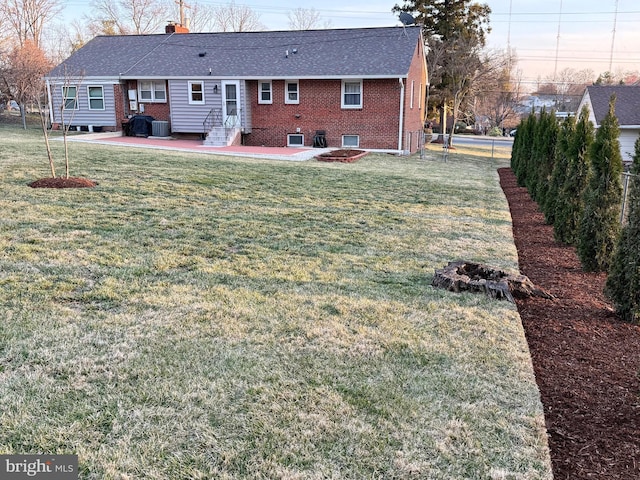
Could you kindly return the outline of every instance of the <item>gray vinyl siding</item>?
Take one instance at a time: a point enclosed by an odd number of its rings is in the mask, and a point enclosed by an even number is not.
[[[67,84],[69,86],[74,86],[78,88],[78,110],[64,110],[65,124],[76,126],[86,126],[90,125],[95,126],[112,127],[116,127],[116,114],[115,105],[116,101],[114,93],[114,83],[106,83],[103,81],[96,81],[86,80],[82,83],[77,84],[72,82]],[[51,96],[53,104],[53,109],[54,123],[61,123],[61,113],[63,83],[51,83]],[[104,100],[104,110],[89,110],[88,86],[101,86],[103,90]],[[124,99],[117,99],[121,103]]]
[[[631,128],[629,129],[621,128],[619,138],[621,155],[624,162],[632,162],[635,149],[635,142],[638,138],[640,134],[640,129],[635,129]]]
[[[189,104],[189,80],[169,80],[168,84],[169,92],[171,123],[171,131],[177,133],[203,133],[203,123],[211,111],[217,109],[222,109],[223,94],[220,79],[195,79],[192,81],[204,81],[204,104]],[[244,81],[240,81],[240,89],[239,96],[242,119],[242,125],[246,125],[247,115],[246,87]],[[214,94],[214,86],[217,86],[218,92]]]

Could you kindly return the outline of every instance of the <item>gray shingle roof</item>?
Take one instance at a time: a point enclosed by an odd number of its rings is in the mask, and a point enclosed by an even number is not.
[[[591,102],[597,125],[601,124],[602,120],[606,115],[608,111],[611,95],[615,94],[616,98],[615,113],[621,126],[632,125],[640,125],[640,86],[625,86],[618,85],[614,86],[590,86],[586,88]]]
[[[386,27],[380,28],[224,33],[202,33],[96,37],[51,72],[51,76],[60,76],[65,65],[68,72],[83,72],[84,77],[108,77],[121,76],[125,78],[157,77],[162,78],[207,76],[210,68],[213,76],[220,77],[251,78],[283,78],[365,76],[403,76],[407,74],[417,43],[421,38],[420,27]]]

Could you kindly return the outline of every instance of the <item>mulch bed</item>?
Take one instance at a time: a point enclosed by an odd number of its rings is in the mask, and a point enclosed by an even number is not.
[[[333,162],[352,163],[358,160],[364,156],[368,153],[367,151],[350,149],[342,149],[338,150],[335,150],[315,156],[317,160],[327,162]]]
[[[51,178],[43,178],[30,183],[27,185],[33,188],[81,188],[94,187],[98,184],[91,180],[83,178],[73,177],[66,178],[62,177]]]
[[[544,223],[544,216],[525,188],[519,187],[512,170],[499,169],[500,182],[510,207],[521,273],[558,298],[550,300],[535,297],[516,300],[529,346],[544,409],[555,479],[640,479],[640,326],[625,323],[620,320],[602,293],[606,275],[583,272],[574,248],[555,242],[552,227]]]

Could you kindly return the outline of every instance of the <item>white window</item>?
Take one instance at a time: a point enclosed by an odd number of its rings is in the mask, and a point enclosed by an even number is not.
[[[410,95],[410,109],[413,109],[414,105],[414,87],[415,81],[413,81],[411,82]]]
[[[422,108],[423,98],[423,87],[421,82],[419,85],[419,103],[418,108],[420,109]]]
[[[189,104],[205,104],[204,91],[204,82],[188,81],[189,89]]]
[[[362,108],[363,105],[362,100],[362,80],[351,81],[353,80],[346,81],[346,80],[342,82],[342,108],[345,109],[354,108],[352,109]]]
[[[342,138],[342,147],[347,148],[358,148],[359,146],[359,135],[343,135]]]
[[[299,85],[298,81],[285,81],[285,104],[299,104]]]
[[[88,94],[89,110],[105,110],[104,91],[102,86],[87,86]]]
[[[164,81],[142,81],[138,83],[138,93],[140,102],[150,103],[148,102],[166,103],[166,87]]]
[[[77,86],[62,86],[63,108],[65,110],[78,110],[78,105]]]
[[[258,104],[272,104],[273,100],[272,99],[272,81],[258,81]]]
[[[287,146],[290,147],[300,147],[304,146],[304,135],[302,134],[288,134],[287,137]]]

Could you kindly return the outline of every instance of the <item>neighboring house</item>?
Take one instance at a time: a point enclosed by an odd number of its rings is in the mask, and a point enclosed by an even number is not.
[[[64,113],[65,123],[87,130],[89,126],[117,132],[131,115],[144,114],[159,122],[166,122],[170,133],[208,136],[208,144],[237,144],[273,146],[312,146],[318,131],[324,131],[328,146],[416,151],[417,136],[424,126],[427,71],[423,37],[420,27],[390,27],[380,28],[222,33],[180,33],[184,28],[170,24],[165,35],[97,36],[47,75],[54,124],[60,124]]]
[[[598,128],[602,120],[608,112],[611,95],[616,95],[615,113],[620,127],[620,134],[619,139],[622,158],[625,163],[632,162],[635,142],[640,135],[640,86],[631,86],[617,85],[613,86],[595,85],[586,88],[578,109],[578,114],[585,104],[589,109],[591,122]]]

